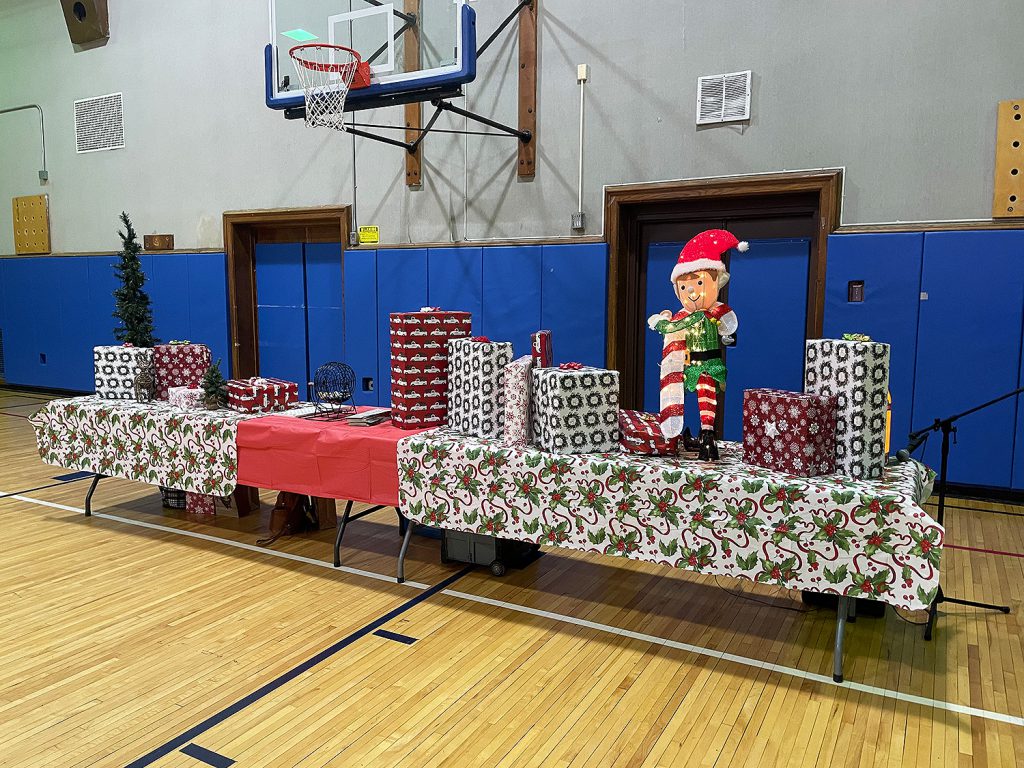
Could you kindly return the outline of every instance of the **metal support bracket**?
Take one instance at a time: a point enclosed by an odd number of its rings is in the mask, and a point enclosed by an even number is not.
[[[518,137],[523,144],[527,144],[532,140],[533,136],[532,132],[528,130],[521,130],[490,119],[451,104],[440,99],[436,99],[431,102],[438,110],[449,111],[505,133]]]

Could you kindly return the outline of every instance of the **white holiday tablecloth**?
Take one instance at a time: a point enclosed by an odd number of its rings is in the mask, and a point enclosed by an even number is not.
[[[398,450],[401,510],[408,518],[423,524],[647,561],[709,574],[738,577],[789,588],[870,598],[908,609],[926,608],[937,592],[943,529],[921,507],[931,493],[935,473],[914,461],[889,466],[880,480],[854,480],[837,476],[798,478],[743,463],[741,445],[721,442],[722,460],[712,464],[681,458],[624,454],[553,455],[534,449],[511,449],[498,441],[461,436],[446,430],[434,430],[403,439]]]

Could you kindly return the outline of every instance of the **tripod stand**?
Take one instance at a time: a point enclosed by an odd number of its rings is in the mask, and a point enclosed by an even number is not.
[[[961,413],[942,419],[936,419],[932,425],[912,433],[908,437],[908,447],[898,452],[896,457],[900,460],[906,460],[911,452],[921,445],[930,432],[941,431],[942,437],[940,467],[938,486],[938,505],[937,522],[943,526],[944,517],[950,443],[950,437],[956,430],[954,423],[960,419],[1024,392],[1024,386],[1013,391]],[[985,603],[946,596],[940,583],[936,597],[929,608],[929,615],[924,634],[924,640],[931,640],[939,604],[944,602],[990,610],[996,610],[1006,614],[1010,613],[1010,607]]]

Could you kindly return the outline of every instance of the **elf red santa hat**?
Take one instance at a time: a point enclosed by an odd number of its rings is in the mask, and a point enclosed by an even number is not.
[[[703,270],[716,272],[719,288],[723,287],[729,279],[722,257],[728,250],[734,248],[741,252],[746,252],[750,246],[747,242],[739,240],[727,230],[714,229],[705,231],[695,236],[685,245],[671,274],[670,282],[674,282],[681,276]]]

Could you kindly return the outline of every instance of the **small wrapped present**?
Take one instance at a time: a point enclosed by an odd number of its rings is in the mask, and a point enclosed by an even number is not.
[[[769,389],[752,389],[744,391],[743,404],[743,441],[745,462],[802,477],[812,477],[834,473],[836,468],[836,397],[791,392]]]
[[[632,453],[652,455],[672,455],[678,452],[678,438],[666,438],[662,430],[659,417],[654,414],[632,410],[619,410],[620,445],[624,451]]]
[[[193,344],[186,341],[182,342],[173,341],[168,344],[157,345],[153,348],[156,382],[156,398],[162,400],[168,400],[171,387],[183,387],[194,388],[199,387],[203,375],[213,362],[209,348],[202,344]]]
[[[531,339],[531,352],[535,367],[541,368],[546,367],[551,367],[553,364],[552,334],[550,330],[541,330],[532,334]]]
[[[168,391],[168,400],[170,405],[189,410],[195,410],[204,408],[205,393],[203,389],[181,386],[170,387]]]
[[[229,380],[226,387],[228,408],[239,412],[256,413],[284,410],[298,401],[298,383],[271,378],[254,377],[246,380]]]
[[[882,476],[886,459],[886,421],[889,379],[890,345],[876,342],[851,339],[815,339],[806,341],[804,392],[836,397],[837,406],[836,435],[836,471],[857,479],[876,479]]]
[[[583,366],[578,363],[565,363],[556,368],[534,368],[532,375],[532,417],[534,442],[545,452],[567,454],[619,452],[619,373],[614,371]]]
[[[464,434],[480,437],[502,437],[504,424],[504,374],[506,366],[512,361],[513,348],[511,342],[493,342],[485,337],[474,337],[448,341],[449,379],[447,426]]]
[[[450,339],[468,337],[471,332],[472,319],[469,312],[444,311],[437,308],[426,307],[417,312],[390,314],[391,350],[391,363],[392,423],[400,428],[411,429],[441,426],[446,422],[448,394],[448,356],[447,343]]]
[[[509,446],[523,448],[530,444],[532,429],[530,413],[531,400],[532,372],[534,365],[534,358],[530,355],[526,355],[508,364],[504,371],[504,443]]]
[[[154,349],[126,345],[122,346],[94,346],[94,373],[96,393],[100,398],[114,400],[136,400],[136,382],[139,377],[152,377],[154,373]]]
[[[190,492],[186,492],[186,502],[185,509],[187,514],[204,515],[214,515],[216,512],[216,501],[214,496],[203,494]]]

